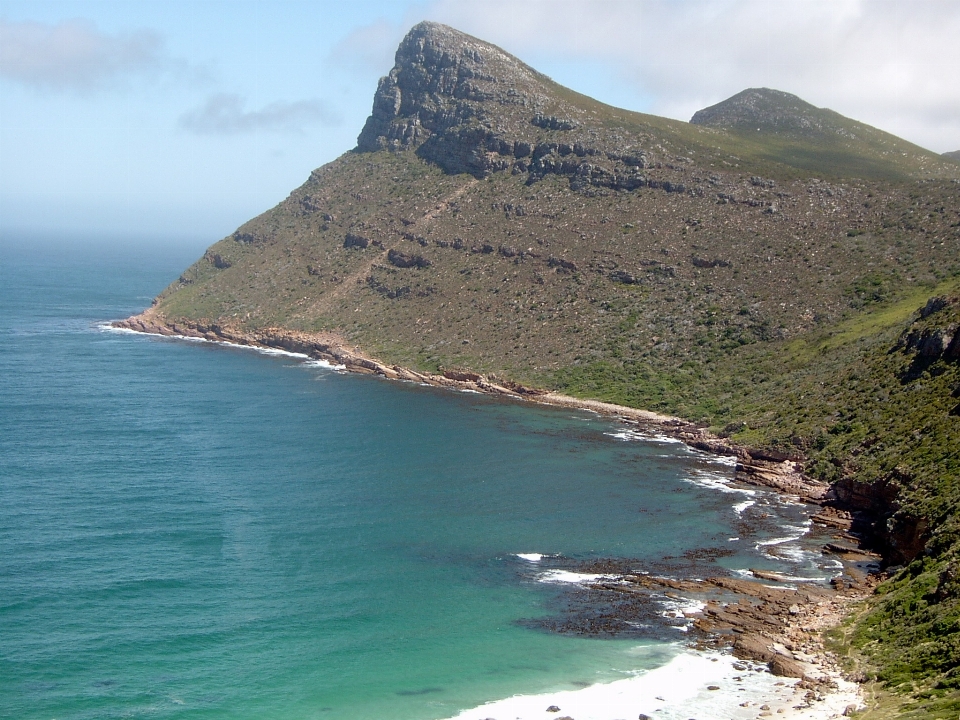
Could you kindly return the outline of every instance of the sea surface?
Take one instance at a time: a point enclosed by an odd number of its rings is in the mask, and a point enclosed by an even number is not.
[[[733,485],[732,465],[594,415],[348,374],[294,356],[109,330],[105,323],[139,311],[202,252],[202,246],[3,237],[0,241],[0,718],[287,718],[431,720],[514,694],[576,689],[663,666],[683,651],[683,628],[665,625],[647,638],[607,639],[546,632],[536,621],[563,612],[565,594],[578,580],[570,561],[622,556],[652,563],[718,548],[716,564],[735,572],[758,566],[812,578],[829,570],[799,544],[809,511],[772,495]]]

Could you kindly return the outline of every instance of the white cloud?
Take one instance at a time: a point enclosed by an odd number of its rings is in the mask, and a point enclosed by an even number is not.
[[[89,90],[107,85],[128,74],[152,70],[161,67],[166,61],[163,43],[158,35],[147,30],[111,35],[100,32],[91,22],[79,19],[53,24],[34,22],[12,22],[0,19],[0,78],[37,88],[59,90]]]
[[[423,15],[497,44],[526,61],[553,57],[558,62],[585,60],[605,62],[622,81],[634,85],[636,95],[651,99],[650,112],[686,120],[698,109],[720,101],[748,87],[765,86],[783,90],[938,151],[960,148],[960,3],[952,0],[649,0],[487,0],[434,0]],[[574,88],[589,93],[591,88]]]
[[[288,103],[282,102],[271,103],[259,110],[244,110],[245,102],[241,96],[234,94],[217,94],[208,98],[203,105],[182,115],[179,122],[181,128],[200,134],[216,134],[223,135],[247,133],[261,131],[300,132],[308,125],[334,126],[342,122],[339,114],[321,100],[307,100]]]

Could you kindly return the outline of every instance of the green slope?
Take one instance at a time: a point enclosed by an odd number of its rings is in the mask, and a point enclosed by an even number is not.
[[[754,88],[745,90],[718,104],[697,112],[691,120],[692,124],[724,130],[740,137],[754,146],[753,157],[780,162],[810,173],[826,175],[880,179],[899,179],[940,176],[944,173],[943,157],[876,128],[845,117],[831,110],[818,108],[788,93],[764,88]]]

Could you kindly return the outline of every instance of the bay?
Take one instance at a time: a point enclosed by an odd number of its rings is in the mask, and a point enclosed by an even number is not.
[[[137,312],[203,250],[191,245],[2,238],[0,254],[0,715],[13,718],[389,718],[429,720],[515,693],[577,688],[662,665],[681,650],[678,642],[574,637],[543,632],[531,621],[561,609],[563,585],[550,581],[551,558],[631,557],[655,562],[705,548],[731,550],[720,562],[733,569],[760,566],[796,573],[818,570],[803,553],[773,557],[760,551],[764,542],[779,541],[785,525],[802,528],[804,511],[754,491],[729,489],[733,468],[665,439],[634,437],[608,418],[346,374],[290,357],[210,344],[111,332],[103,323]],[[776,521],[741,538],[744,499],[765,505]]]

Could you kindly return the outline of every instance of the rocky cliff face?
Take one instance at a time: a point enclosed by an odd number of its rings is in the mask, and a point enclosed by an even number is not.
[[[574,186],[634,189],[648,185],[683,192],[681,181],[645,177],[641,170],[648,167],[662,167],[642,135],[630,138],[623,132],[602,128],[582,105],[562,100],[555,83],[497,47],[440,24],[424,22],[414,27],[399,46],[393,70],[379,82],[371,114],[357,140],[360,152],[416,150],[417,154],[452,174],[467,173],[479,178],[501,170],[523,175],[533,182],[551,174],[567,176]]]
[[[525,122],[544,110],[548,104],[544,78],[518,60],[496,47],[437,23],[423,22],[413,28],[398,48],[395,67],[380,82],[375,95],[372,112],[358,139],[358,150],[366,152],[413,149],[451,173],[466,172],[479,176],[508,167],[517,155],[517,144],[533,139],[534,134]]]
[[[932,362],[942,358],[955,361],[960,360],[960,326],[956,320],[960,315],[960,297],[937,296],[930,299],[920,311],[918,321],[913,324],[911,328],[904,332],[898,343],[898,348],[916,352],[918,358],[925,362]]]

